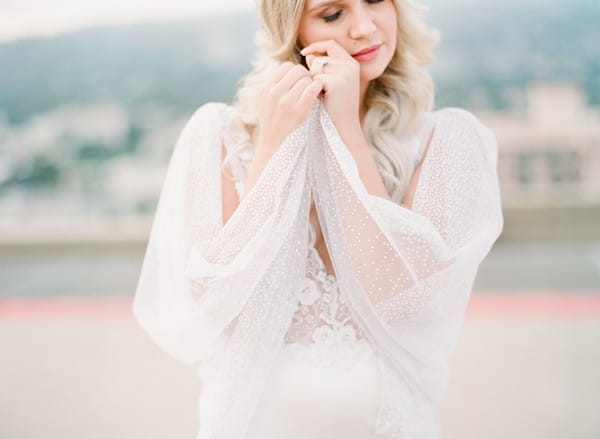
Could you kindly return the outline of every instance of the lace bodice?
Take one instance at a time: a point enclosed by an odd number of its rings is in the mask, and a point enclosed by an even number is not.
[[[351,312],[341,293],[335,276],[328,273],[325,265],[316,248],[316,231],[309,220],[308,249],[306,256],[306,273],[303,285],[296,290],[297,298],[297,307],[288,330],[284,338],[285,348],[292,351],[298,359],[304,359],[320,365],[335,365],[339,367],[350,367],[355,360],[370,356],[372,352],[365,333],[358,323],[352,320]],[[252,152],[247,149],[234,155],[229,163],[238,196],[242,196],[249,166],[253,157]],[[224,130],[223,141],[227,150],[231,150],[242,136],[238,131]]]
[[[316,233],[313,226],[309,221],[309,245],[307,257],[306,276],[303,287],[298,290],[298,309],[294,315],[293,320],[285,339],[286,343],[300,342],[309,343],[331,343],[335,341],[354,341],[365,336],[359,325],[352,321],[351,313],[340,292],[335,276],[328,274],[324,264],[315,246],[316,240]]]
[[[349,307],[341,294],[335,276],[327,273],[326,267],[315,247],[316,235],[313,225],[309,221],[309,242],[306,269],[306,274],[303,287],[297,291],[298,306],[285,337],[286,348],[294,353],[296,359],[304,359],[323,366],[333,365],[337,367],[350,368],[354,362],[372,355],[372,351],[365,334],[360,325],[353,321]]]

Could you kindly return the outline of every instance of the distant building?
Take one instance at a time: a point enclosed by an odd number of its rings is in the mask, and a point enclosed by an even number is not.
[[[495,132],[499,144],[499,171],[504,207],[583,206],[600,205],[600,111],[587,106],[585,96],[578,86],[568,83],[537,83],[527,90],[527,109],[524,116],[517,116],[507,113],[478,113],[482,121]]]

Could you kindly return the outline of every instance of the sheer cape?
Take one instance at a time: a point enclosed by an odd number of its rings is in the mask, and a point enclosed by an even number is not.
[[[441,438],[434,403],[444,395],[448,377],[447,356],[455,345],[478,267],[504,228],[497,174],[497,146],[495,136],[469,112],[453,107],[430,114],[435,126],[411,208],[369,194],[359,176],[357,165],[320,100],[316,100],[306,121],[285,139],[247,195],[223,227],[220,170],[222,134],[233,108],[222,103],[207,103],[199,108],[184,127],[171,157],[155,216],[133,304],[135,318],[161,348],[183,363],[198,365],[202,383],[198,439],[245,439],[252,416],[297,305],[295,291],[302,283],[307,248],[310,201],[312,196],[341,293],[350,305],[354,320],[360,323],[379,353],[382,390],[377,422],[377,434],[390,439]]]

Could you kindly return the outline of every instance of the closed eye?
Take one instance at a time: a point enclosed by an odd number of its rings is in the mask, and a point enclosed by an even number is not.
[[[327,16],[321,17],[323,18],[325,22],[331,22],[337,20],[341,15],[343,10],[339,10],[333,14]],[[381,2],[385,0],[366,0],[367,5],[368,4],[373,4]]]
[[[337,19],[341,14],[342,11],[340,10],[335,13],[331,15],[323,17],[323,19],[327,22],[333,21]]]

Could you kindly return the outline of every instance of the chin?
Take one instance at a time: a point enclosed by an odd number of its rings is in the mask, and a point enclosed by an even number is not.
[[[361,65],[361,71],[360,75],[362,80],[371,80],[377,78],[383,74],[391,61],[391,58],[384,63],[380,62],[367,65]]]
[[[384,65],[375,65],[364,68],[361,72],[361,81],[370,81],[379,77],[384,73],[386,69],[388,64]]]

